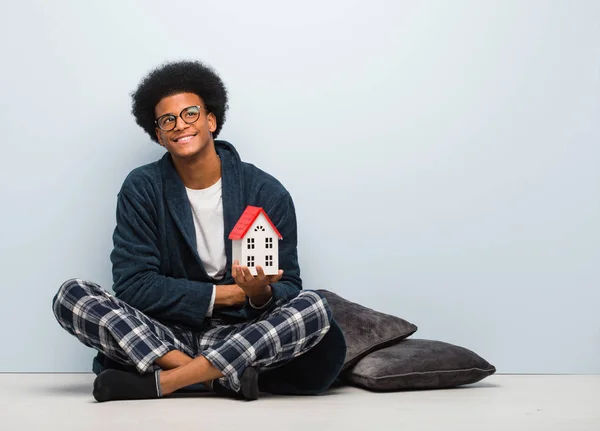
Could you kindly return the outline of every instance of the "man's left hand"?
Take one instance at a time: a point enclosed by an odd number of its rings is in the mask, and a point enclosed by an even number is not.
[[[252,301],[258,305],[261,303],[266,302],[271,298],[271,289],[270,284],[279,281],[282,277],[284,271],[280,269],[276,275],[266,275],[262,267],[258,266],[256,267],[257,275],[253,276],[247,266],[240,266],[238,260],[234,260],[232,267],[232,275],[234,278],[236,283],[246,294]]]

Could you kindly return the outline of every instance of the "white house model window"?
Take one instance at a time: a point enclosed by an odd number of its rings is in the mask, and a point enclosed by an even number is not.
[[[257,265],[262,267],[266,275],[276,275],[279,269],[278,256],[278,240],[283,239],[280,233],[262,208],[252,206],[248,206],[242,214],[229,235],[229,239],[232,240],[232,261],[237,260],[242,264],[245,263],[252,275],[257,275],[256,269]]]

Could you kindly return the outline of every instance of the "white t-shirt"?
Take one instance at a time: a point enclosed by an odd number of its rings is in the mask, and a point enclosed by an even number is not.
[[[209,276],[219,280],[225,275],[227,262],[224,239],[224,226],[222,196],[222,182],[220,178],[217,183],[205,189],[197,190],[186,188],[187,195],[191,206],[196,235],[197,248],[199,256]],[[211,302],[207,314],[208,318],[212,316],[216,294],[216,287],[213,286],[213,292]]]
[[[224,238],[224,221],[222,197],[222,182],[220,178],[215,184],[205,189],[198,190],[186,188],[187,195],[190,202],[195,229],[198,254],[209,276],[219,280],[223,278],[226,272],[227,261]],[[212,317],[216,296],[216,286],[213,286],[213,291],[211,301],[206,316]],[[272,298],[264,304],[258,307],[249,301],[250,306],[257,309],[263,309],[270,305]]]

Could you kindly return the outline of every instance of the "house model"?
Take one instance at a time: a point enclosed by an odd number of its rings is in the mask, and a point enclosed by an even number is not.
[[[278,240],[282,239],[281,235],[266,213],[261,207],[247,206],[229,235],[229,239],[232,240],[232,261],[238,260],[240,265],[248,267],[252,275],[257,275],[256,266],[261,266],[266,275],[276,275],[279,269],[278,258]]]

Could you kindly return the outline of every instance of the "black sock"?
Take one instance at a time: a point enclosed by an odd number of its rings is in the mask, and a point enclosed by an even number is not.
[[[142,375],[134,373],[108,369],[99,374],[94,382],[93,396],[99,402],[114,400],[154,399],[159,397],[159,387],[156,374],[155,372]]]
[[[245,400],[254,400],[258,399],[259,392],[258,381],[258,373],[254,367],[248,367],[244,372],[241,379],[241,387],[240,391]]]
[[[258,381],[258,373],[254,367],[247,367],[243,374],[240,381],[241,387],[239,391],[235,392],[222,386],[216,379],[213,383],[213,389],[217,394],[232,397],[237,399],[254,400],[258,399],[259,392]]]

